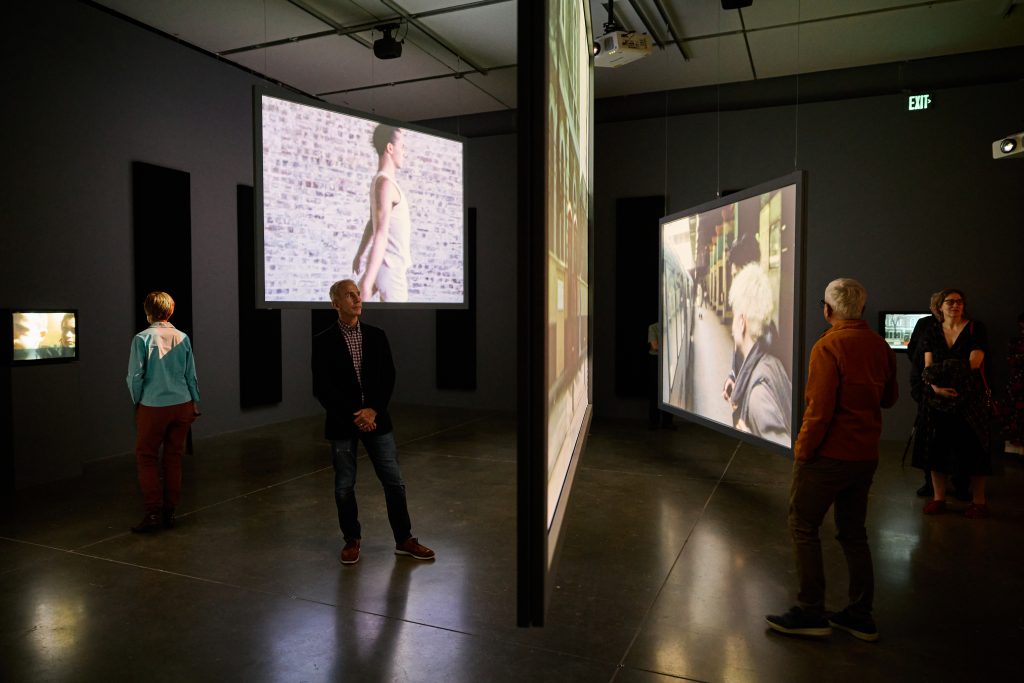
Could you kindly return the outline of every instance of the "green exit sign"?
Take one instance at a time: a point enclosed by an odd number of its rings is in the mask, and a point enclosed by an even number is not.
[[[931,99],[929,94],[920,94],[918,95],[910,95],[908,99],[908,110],[912,111],[917,110],[924,110],[929,108],[931,104]]]

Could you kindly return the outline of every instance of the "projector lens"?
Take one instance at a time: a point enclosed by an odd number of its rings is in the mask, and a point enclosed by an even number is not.
[[[1005,139],[1000,143],[1000,148],[1003,153],[1009,153],[1015,150],[1017,146],[1016,141],[1012,139]]]

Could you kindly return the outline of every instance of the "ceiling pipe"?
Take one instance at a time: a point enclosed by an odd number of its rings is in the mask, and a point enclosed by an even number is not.
[[[357,35],[344,32],[346,28],[322,12],[311,6],[303,0],[288,0],[289,3],[302,10],[331,27],[341,35],[345,35],[357,42],[364,47],[372,50],[372,44]]]
[[[678,35],[674,25],[669,16],[662,0],[652,0],[666,26],[675,44],[678,48],[684,60],[688,62],[690,58],[687,54],[684,48],[682,39]]]
[[[631,6],[643,25],[646,31],[651,37],[660,50],[665,48],[665,44],[659,37],[655,31],[649,19],[636,0],[628,0]]]

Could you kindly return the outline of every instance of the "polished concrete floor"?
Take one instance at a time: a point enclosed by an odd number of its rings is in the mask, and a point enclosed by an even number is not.
[[[646,431],[644,422],[595,421],[568,513],[565,543],[545,629],[515,627],[515,448],[512,416],[433,408],[396,409],[396,426],[416,535],[439,554],[432,564],[394,556],[382,496],[365,457],[358,481],[365,541],[360,563],[341,567],[330,470],[319,419],[302,420],[198,441],[185,469],[185,491],[178,528],[149,537],[126,533],[140,515],[131,459],[118,457],[90,467],[82,478],[22,491],[0,517],[0,681],[341,681],[669,683],[675,681],[1001,681],[1024,678],[1024,466],[1008,457],[990,484],[991,519],[976,521],[955,513],[924,518],[914,493],[920,474],[898,465],[902,444],[886,444],[870,507],[869,525],[876,566],[879,643],[866,644],[838,631],[827,640],[793,639],[767,631],[762,615],[789,607],[795,582],[785,521],[790,462],[692,424],[673,431]],[[844,606],[844,564],[829,520],[823,529],[831,608]]]

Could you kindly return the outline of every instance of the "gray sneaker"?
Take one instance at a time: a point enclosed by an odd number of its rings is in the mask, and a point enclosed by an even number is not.
[[[859,639],[868,642],[873,642],[878,640],[879,634],[875,623],[871,617],[859,617],[851,614],[845,609],[834,614],[829,618],[828,623],[832,626],[847,632]]]

